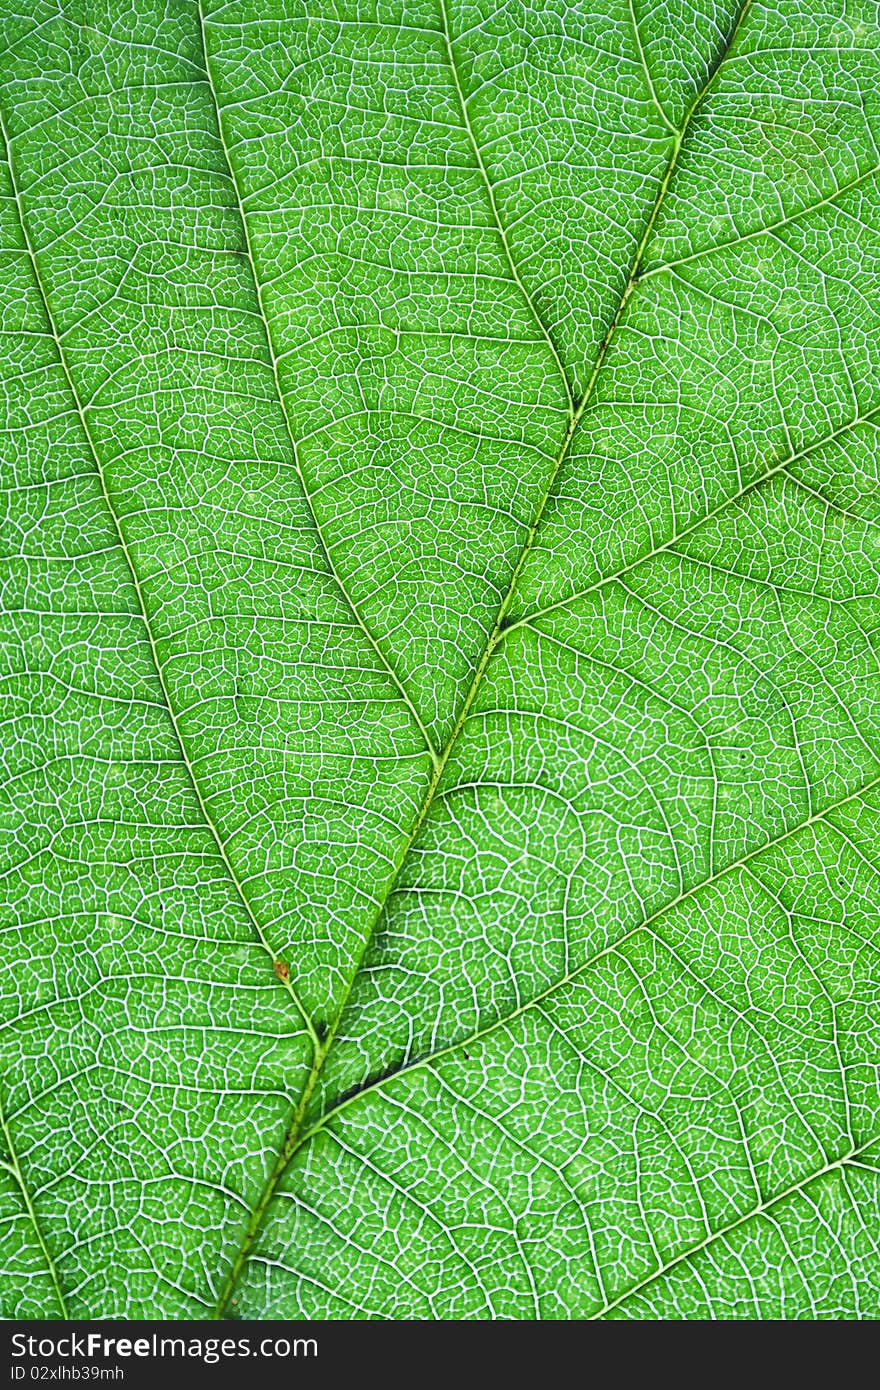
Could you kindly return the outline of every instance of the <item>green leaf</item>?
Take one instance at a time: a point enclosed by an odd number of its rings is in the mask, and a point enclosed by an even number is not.
[[[876,1318],[880,1312],[880,994],[876,916],[880,890],[880,354],[880,28],[874,0],[683,3],[439,0],[311,6],[300,0],[1,1],[3,450],[8,544],[3,645],[2,1306],[5,1317],[620,1318]]]

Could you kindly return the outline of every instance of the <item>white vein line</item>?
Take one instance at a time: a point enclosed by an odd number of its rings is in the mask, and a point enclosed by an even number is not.
[[[294,463],[308,509],[328,568],[343,598],[356,620],[359,627],[401,696],[424,741],[433,765],[437,765],[439,754],[412,698],[365,622],[358,607],[347,590],[333,560],[332,550],[324,535],[299,459],[297,442],[278,370],[279,357],[271,327],[271,320],[265,309],[261,283],[257,272],[250,229],[224,128],[223,113],[213,81],[208,54],[205,19],[202,0],[198,0],[197,8],[200,37],[204,59],[204,73],[217,119],[217,130],[235,197],[237,209],[245,238],[253,285],[258,302],[277,396],[293,455]]]
[[[165,680],[164,669],[160,661],[143,591],[117,515],[112,503],[95,441],[79,398],[58,334],[57,327],[40,273],[33,244],[29,234],[14,169],[11,143],[0,115],[0,137],[6,145],[8,171],[20,227],[57,355],[86,440],[91,452],[104,501],[129,571],[142,618],[144,634],[148,644],[174,734],[205,824],[214,840],[218,853],[256,934],[268,956],[274,961],[275,954],[243,890],[219,832],[210,813],[195,775]],[[314,1044],[318,1039],[311,1019],[291,983],[284,984]]]
[[[520,291],[540,332],[552,355],[565,389],[569,418],[573,418],[575,411],[575,402],[567,374],[556,347],[520,275],[509,244],[507,234],[498,208],[494,189],[483,159],[481,149],[473,129],[455,55],[448,14],[448,0],[439,0],[445,43],[449,66],[456,91],[466,133],[484,185],[492,214],[514,282]]]

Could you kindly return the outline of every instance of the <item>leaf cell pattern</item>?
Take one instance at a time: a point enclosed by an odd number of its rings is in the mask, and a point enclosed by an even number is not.
[[[880,13],[874,2],[557,0],[340,0],[317,11],[300,0],[2,0],[0,257],[5,547],[0,1155],[4,1317],[609,1318],[877,1318],[880,1257],[880,978],[877,967],[880,818]]]

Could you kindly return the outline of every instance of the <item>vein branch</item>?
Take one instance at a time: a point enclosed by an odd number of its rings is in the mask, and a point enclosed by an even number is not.
[[[834,206],[838,201],[880,173],[880,164],[867,169],[823,198],[798,209],[770,224],[756,228],[723,242],[719,242],[670,261],[664,262],[643,271],[640,277],[642,282],[661,274],[733,249],[750,241],[773,235],[828,206]]]
[[[652,103],[656,109],[666,127],[674,136],[678,133],[667,115],[658,97],[642,42],[635,2],[635,0],[629,0],[629,8],[635,41],[640,61],[650,93]]]
[[[724,499],[689,525],[674,533],[669,539],[610,574],[604,576],[585,588],[542,608],[528,612],[507,627],[504,633],[505,638],[519,627],[533,625],[536,621],[550,613],[572,605],[647,564],[661,554],[668,552],[750,493],[764,486],[767,482],[859,426],[872,423],[880,414],[880,405],[854,418],[778,462],[758,477]],[[832,504],[808,487],[809,492],[827,506]],[[854,519],[867,526],[870,522],[855,515]],[[801,486],[800,480],[795,477],[794,481]]]
[[[758,1204],[725,1226],[710,1233],[698,1244],[690,1247],[652,1272],[591,1315],[590,1320],[600,1319],[686,1261],[690,1260],[717,1241],[731,1234],[748,1222],[763,1215],[782,1202],[798,1195],[813,1183],[833,1172],[843,1170],[847,1165],[866,1166],[853,1162],[878,1142],[878,1138],[874,1137],[859,1147],[828,1163],[820,1169],[810,1173],[781,1192]],[[869,1171],[876,1172],[872,1167]]]
[[[575,403],[569,378],[553,339],[538,310],[530,293],[521,276],[512,251],[505,226],[500,214],[495,193],[470,116],[467,100],[461,80],[448,13],[448,0],[439,0],[445,44],[449,66],[456,91],[464,127],[485,188],[493,219],[501,241],[505,257],[513,279],[527,305],[536,324],[552,355],[564,388],[570,418],[575,415]]]
[[[768,840],[729,864],[725,865],[682,892],[628,929],[620,936],[554,981],[538,994],[469,1034],[418,1058],[367,1084],[343,1100],[330,1105],[301,1137],[294,1150],[327,1125],[329,1121],[366,1094],[380,1089],[404,1074],[433,1066],[437,1061],[473,1047],[535,1009],[539,1009],[562,989],[586,974],[602,960],[620,950],[623,945],[644,931],[649,931],[668,914],[730,875],[742,870],[749,870],[754,861],[812,826],[825,822],[841,833],[829,818],[844,806],[865,796],[880,785],[880,774],[853,792],[796,824],[772,840]]]
[[[223,126],[223,115],[213,80],[207,42],[203,0],[198,0],[197,9],[205,77],[217,117],[217,129],[243,232],[252,279],[258,303],[277,396],[303,494],[325,563],[338,589],[364,637],[372,648],[405,704],[419,731],[435,768],[439,754],[415,704],[397,673],[369,628],[353,598],[349,593],[337,568],[303,472],[297,441],[279,374],[279,353],[264,302],[262,283],[258,276],[251,235],[235,170]]]
[[[275,954],[260,923],[255,915],[226,851],[225,845],[203,795],[176,715],[152,628],[145,596],[119,518],[113,504],[95,440],[71,373],[58,328],[43,281],[26,221],[14,165],[12,145],[0,116],[0,140],[5,147],[11,187],[17,211],[19,226],[59,365],[61,369],[91,456],[103,499],[128,569],[164,703],[181,756],[205,824],[210,832],[223,865],[261,945],[274,962]],[[283,983],[313,1043],[317,1043],[317,1034],[309,1015],[290,982]]]
[[[60,1315],[65,1321],[69,1315],[57,1267],[42,1230],[29,1189],[20,1164],[6,1118],[3,1105],[0,1098],[0,1131],[3,1135],[8,1161],[0,1162],[0,1167],[12,1177],[18,1187],[51,1281]]]

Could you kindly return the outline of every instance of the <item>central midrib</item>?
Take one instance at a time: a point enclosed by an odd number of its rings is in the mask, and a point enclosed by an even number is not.
[[[291,1116],[277,1158],[247,1224],[244,1235],[219,1296],[213,1316],[221,1319],[232,1297],[276,1191],[291,1158],[308,1136],[303,1134],[303,1124],[352,991],[372,941],[414,843],[430,811],[444,771],[472,707],[493,654],[503,636],[507,616],[557,478],[567,458],[581,420],[591,400],[606,357],[636,285],[649,241],[671,182],[690,123],[734,45],[752,1],[744,0],[702,87],[689,106],[680,128],[671,137],[670,153],[625,284],[598,351],[580,401],[576,401],[556,347],[516,267],[488,175],[467,110],[467,100],[458,74],[445,0],[440,0],[445,45],[466,133],[487,192],[490,208],[512,275],[548,345],[562,379],[569,408],[569,420],[563,441],[539,496],[535,512],[493,624],[447,742],[439,753],[433,748],[417,715],[432,761],[432,773],[416,817],[398,855],[341,996],[333,1022],[323,1038],[312,1037],[313,1057],[307,1081]],[[265,312],[242,197],[224,128],[224,119],[212,73],[202,1],[197,0],[206,78],[216,111],[218,131],[237,201],[280,403],[295,455],[296,443],[277,372],[278,357],[269,318]],[[372,635],[366,633],[412,711],[414,706]],[[361,627],[366,626],[334,569],[334,575]]]

